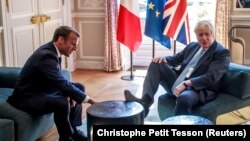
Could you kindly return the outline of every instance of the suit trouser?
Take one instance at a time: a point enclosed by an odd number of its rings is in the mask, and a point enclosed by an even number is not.
[[[59,134],[60,138],[68,138],[68,136],[71,136],[76,130],[77,132],[76,126],[80,126],[82,123],[82,104],[76,104],[73,108],[70,104],[70,103],[66,97],[62,96],[55,96],[57,97],[52,96],[48,96],[47,99],[44,109],[51,108],[53,109],[54,116],[54,120]],[[83,85],[79,83],[73,83],[74,85],[83,91],[85,91],[85,89]]]
[[[20,98],[20,100],[14,101],[9,100],[11,101],[9,102],[17,108],[32,114],[37,115],[42,115],[50,113],[54,113],[54,119],[60,138],[64,138],[66,139],[68,138],[77,130],[76,127],[82,124],[82,104],[76,104],[73,108],[70,104],[70,102],[67,97],[63,96],[60,92],[55,92],[57,93],[44,94],[40,94],[34,97],[28,98]],[[83,85],[79,83],[73,83],[74,85],[83,91],[85,91],[85,89]]]
[[[171,89],[174,83],[178,76],[178,75],[168,64],[164,63],[160,63],[160,64],[152,62],[149,67],[145,78],[143,86],[142,99],[151,99],[145,102],[151,104],[154,100],[154,96],[156,93],[160,84],[162,85],[167,92],[167,98],[170,100],[176,100],[175,113],[176,115],[187,114],[191,114],[192,109],[199,103],[199,98],[198,93],[190,88],[188,88],[181,93],[179,97],[177,97],[173,95]],[[146,106],[150,107],[150,104]]]

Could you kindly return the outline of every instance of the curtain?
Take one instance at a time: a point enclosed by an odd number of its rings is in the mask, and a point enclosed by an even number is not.
[[[122,62],[120,46],[116,39],[117,20],[118,10],[118,5],[116,0],[105,0],[105,40],[104,65],[106,71],[109,72],[121,70],[122,66]]]
[[[232,8],[231,4],[232,5],[234,0],[217,0],[216,8],[215,29],[215,39],[220,43],[226,48],[229,48],[229,39],[228,34],[230,26],[230,13]]]

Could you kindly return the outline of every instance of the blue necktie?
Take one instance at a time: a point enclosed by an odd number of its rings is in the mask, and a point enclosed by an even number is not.
[[[197,52],[193,57],[186,67],[185,68],[178,77],[174,84],[173,83],[172,92],[173,92],[176,86],[183,82],[185,78],[187,75],[187,73],[189,73],[188,76],[190,76],[190,73],[191,75],[193,69],[199,60],[205,52],[205,50],[201,48],[197,51]]]

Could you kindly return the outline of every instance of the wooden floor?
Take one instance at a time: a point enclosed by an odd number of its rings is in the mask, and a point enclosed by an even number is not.
[[[130,71],[124,71],[108,73],[108,72],[97,70],[77,70],[72,73],[72,80],[75,82],[79,82],[85,85],[87,94],[92,97],[99,101],[114,100],[124,100],[124,98],[123,93],[125,89],[129,89],[130,90],[134,93],[136,93],[142,83],[144,79],[144,77],[145,69],[142,71],[138,70],[132,74],[136,75],[135,76],[133,81],[122,80],[121,77],[124,76],[130,76]],[[58,139],[58,135],[55,127],[54,129],[49,131],[48,134],[44,135],[39,141],[55,141]],[[82,117],[84,118],[86,115],[85,110],[91,105],[87,104],[83,104],[83,113]]]
[[[121,77],[124,76],[130,76],[130,71],[125,71],[108,73],[104,71],[96,70],[77,70],[72,73],[72,80],[75,82],[79,82],[85,85],[86,89],[86,93],[90,96],[100,101],[113,100],[124,100],[123,93],[125,89],[128,89],[137,96],[140,96],[142,88],[142,85],[146,72],[145,68],[137,68],[135,72],[132,72],[135,76],[133,81],[122,80]],[[221,116],[217,120],[217,124],[239,124],[244,122],[250,119],[250,108],[246,106],[246,108],[235,111]],[[58,136],[56,128],[54,128],[51,130],[38,141],[58,141]],[[154,120],[158,121],[158,116],[156,106],[152,106],[147,120],[151,121]],[[87,104],[83,104],[83,113],[82,117],[84,118],[86,115],[85,110],[91,105]]]

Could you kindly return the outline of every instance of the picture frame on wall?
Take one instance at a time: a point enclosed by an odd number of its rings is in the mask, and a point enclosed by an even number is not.
[[[234,11],[250,11],[250,0],[234,0],[234,5],[233,3],[234,9]]]

